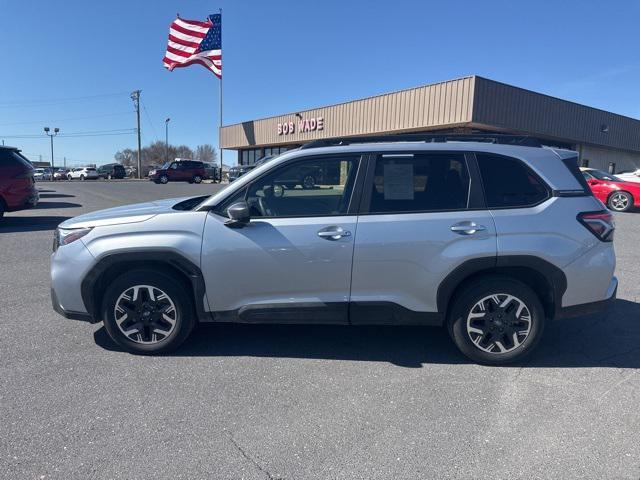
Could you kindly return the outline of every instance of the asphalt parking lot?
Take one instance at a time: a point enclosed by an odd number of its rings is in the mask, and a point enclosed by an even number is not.
[[[219,186],[100,181],[40,183],[41,202],[36,209],[7,214],[0,228],[0,477],[10,479],[166,478],[245,479],[495,478],[632,479],[640,478],[640,276],[640,213],[617,214],[616,244],[620,287],[614,308],[607,314],[550,323],[540,346],[525,364],[503,368],[478,367],[461,356],[442,329],[406,327],[244,326],[210,325],[199,328],[179,351],[169,356],[143,357],[120,352],[101,327],[65,319],[52,311],[49,295],[49,261],[54,227],[66,218],[97,209],[160,198],[207,194]]]

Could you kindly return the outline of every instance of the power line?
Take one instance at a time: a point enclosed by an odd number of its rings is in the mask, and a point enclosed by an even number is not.
[[[127,129],[103,130],[91,131],[80,132],[60,133],[57,137],[63,137],[70,138],[74,137],[93,136],[125,135],[128,135],[136,133],[136,129],[129,128]],[[43,134],[15,134],[13,135],[0,135],[1,138],[43,138]]]
[[[154,133],[155,139],[157,142],[159,139],[158,134],[147,110],[145,104],[141,102],[142,104],[143,109],[145,113],[147,120],[151,127]]]
[[[45,100],[47,99],[31,100],[20,100],[5,102],[0,102],[0,108],[15,108],[31,106],[44,106],[57,105],[69,103],[74,103],[105,98],[111,98],[127,94],[127,92],[119,92],[117,93],[103,94],[84,96],[62,98]]]
[[[130,115],[132,111],[125,111],[127,112],[122,112],[103,114],[93,115],[78,117],[73,117],[61,119],[47,120],[29,121],[23,122],[1,123],[0,126],[26,125],[31,124],[51,123],[67,121],[80,120],[94,118],[100,118],[104,117],[115,116]]]

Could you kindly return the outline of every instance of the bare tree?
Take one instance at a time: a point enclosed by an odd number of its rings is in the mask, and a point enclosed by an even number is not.
[[[134,166],[137,160],[136,153],[131,149],[127,148],[117,152],[114,156],[115,160],[119,163],[125,166]]]
[[[211,144],[205,144],[197,146],[195,153],[195,159],[207,163],[215,163],[217,160],[217,153]]]

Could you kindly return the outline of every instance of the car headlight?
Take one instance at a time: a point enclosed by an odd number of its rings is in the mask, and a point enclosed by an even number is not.
[[[150,170],[149,175],[152,175],[156,173],[156,170]]]
[[[72,228],[74,229],[60,228],[56,229],[54,234],[54,238],[53,251],[55,252],[59,246],[67,245],[83,237],[89,233],[94,227],[86,227],[84,228]]]

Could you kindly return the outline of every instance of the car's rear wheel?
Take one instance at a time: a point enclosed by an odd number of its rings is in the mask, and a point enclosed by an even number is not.
[[[519,361],[531,352],[540,339],[544,330],[545,314],[539,299],[532,289],[520,281],[508,277],[492,276],[479,278],[462,290],[453,300],[448,321],[450,333],[455,343],[464,355],[478,363],[492,365],[500,365]]]
[[[162,271],[148,270],[133,270],[122,275],[112,282],[105,295],[103,305],[103,313],[104,325],[110,337],[119,345],[126,350],[133,353],[150,354],[167,352],[176,348],[187,338],[195,324],[192,304],[183,284]]]
[[[616,191],[609,196],[607,203],[608,207],[612,210],[619,212],[625,212],[630,210],[633,206],[633,196],[629,193],[625,191]]]
[[[6,209],[5,206],[4,201],[1,197],[0,200],[0,220],[3,217]]]
[[[163,184],[167,184],[169,180],[167,175],[161,175],[159,178],[159,182]]]
[[[112,180],[112,178],[113,178],[111,174],[107,174],[107,178],[108,180]]]
[[[202,177],[199,175],[195,175],[192,180],[194,182],[192,183],[200,184],[202,181]]]

